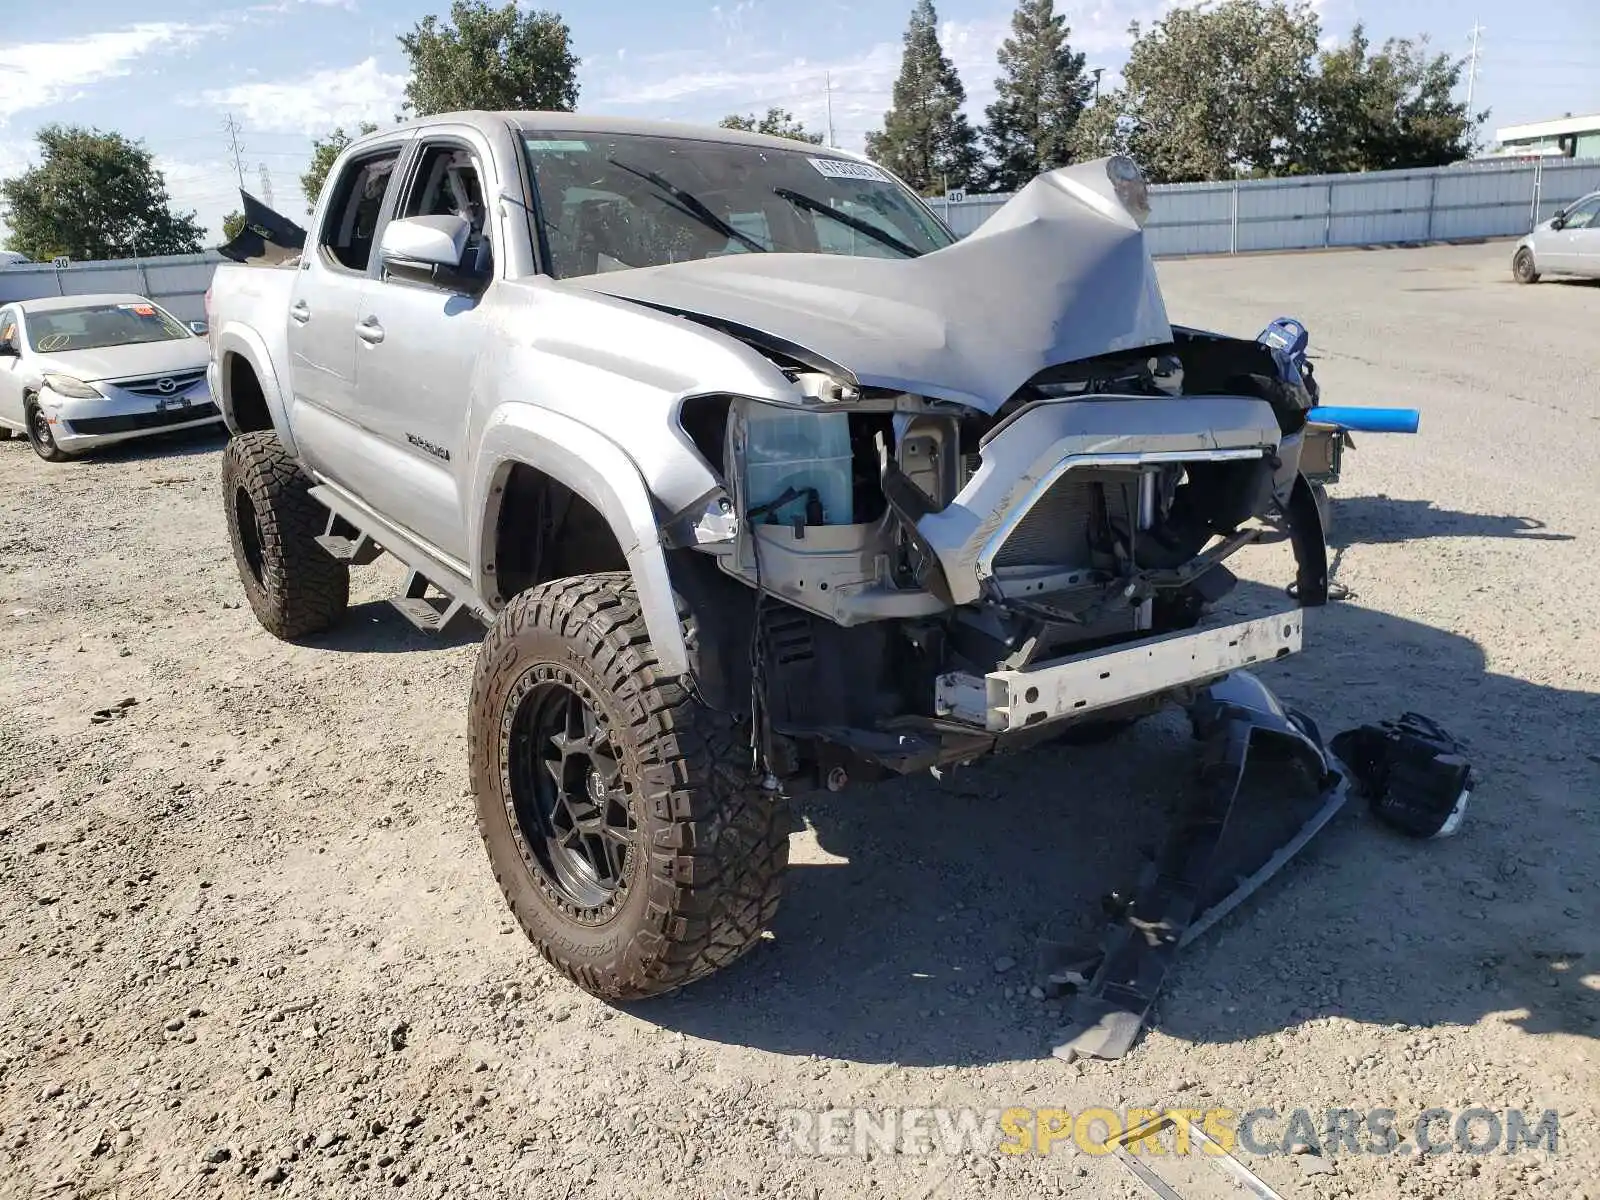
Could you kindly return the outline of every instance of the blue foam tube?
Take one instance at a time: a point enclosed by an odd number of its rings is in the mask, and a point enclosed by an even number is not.
[[[1412,409],[1335,406],[1318,407],[1309,410],[1308,419],[1313,422],[1339,426],[1349,430],[1378,433],[1415,433],[1419,429],[1420,411]]]

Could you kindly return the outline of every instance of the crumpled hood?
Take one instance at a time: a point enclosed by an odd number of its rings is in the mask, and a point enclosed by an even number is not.
[[[209,362],[209,342],[204,338],[190,337],[165,341],[37,354],[36,365],[42,370],[69,376],[88,382],[149,377],[202,368]]]
[[[964,241],[915,259],[881,259],[818,254],[749,253],[572,279],[570,284],[711,323],[811,361],[864,386],[901,390],[962,403],[992,414],[1028,380],[1047,367],[1127,349],[1169,343],[1173,335],[1140,227],[1113,196],[1102,159],[1039,176]]]

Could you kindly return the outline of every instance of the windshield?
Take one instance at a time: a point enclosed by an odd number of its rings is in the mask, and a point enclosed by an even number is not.
[[[955,239],[917,198],[877,168],[841,158],[825,148],[797,143],[794,151],[729,143],[642,135],[602,135],[538,131],[523,137],[540,203],[552,274],[564,278],[734,254],[772,251],[905,258],[940,249]]]
[[[152,304],[131,302],[118,304],[95,305],[28,313],[26,321],[29,344],[36,353],[49,353],[183,339],[194,336],[188,329]]]

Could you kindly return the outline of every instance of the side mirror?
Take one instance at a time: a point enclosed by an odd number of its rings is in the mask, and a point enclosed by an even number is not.
[[[191,321],[186,324],[192,333],[198,337],[203,337],[207,336],[209,329],[208,323],[202,321]]]
[[[407,218],[390,221],[383,232],[380,244],[380,257],[385,265],[391,267],[432,267],[459,268],[471,230],[466,219],[457,215],[445,215]]]
[[[482,291],[487,279],[463,264],[472,227],[466,218],[453,214],[390,220],[382,235],[379,250],[381,261],[390,274],[423,282],[458,292],[477,293]]]

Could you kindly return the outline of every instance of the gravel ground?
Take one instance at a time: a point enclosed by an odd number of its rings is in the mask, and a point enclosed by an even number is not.
[[[1354,598],[1308,615],[1307,651],[1265,675],[1330,730],[1416,708],[1467,739],[1483,780],[1463,834],[1437,845],[1405,842],[1352,807],[1276,882],[1184,955],[1164,994],[1156,1026],[1123,1062],[1068,1065],[1047,1056],[1058,1014],[1028,991],[1035,939],[1088,931],[1095,896],[1127,879],[1194,765],[1181,719],[1163,716],[1105,747],[1055,751],[799,803],[790,889],[770,939],[735,969],[667,1001],[606,1007],[551,976],[508,921],[475,832],[465,788],[464,707],[476,641],[416,636],[383,604],[399,573],[382,565],[360,573],[350,622],[311,646],[278,644],[242,608],[217,493],[217,439],[170,441],[50,467],[18,441],[0,445],[0,1064],[0,1195],[41,1197],[421,1194],[431,1196],[1133,1196],[1136,1188],[1117,1161],[1059,1144],[1052,1155],[981,1153],[824,1158],[791,1152],[779,1135],[785,1109],[1138,1105],[1277,1109],[1258,1137],[1289,1142],[1291,1110],[1394,1108],[1401,1134],[1429,1106],[1559,1112],[1558,1154],[1239,1154],[1287,1197],[1599,1197],[1600,952],[1594,797],[1600,793],[1600,636],[1579,600],[1594,593],[1600,446],[1595,339],[1600,286],[1509,283],[1509,247],[1499,246],[1173,262],[1160,268],[1175,319],[1248,333],[1285,311],[1309,322],[1329,400],[1413,404],[1424,411],[1421,437],[1361,437],[1336,502],[1337,573]],[[1264,588],[1288,581],[1285,547],[1254,553],[1243,572]],[[1211,1196],[1194,1164],[1165,1159],[1188,1196]]]

